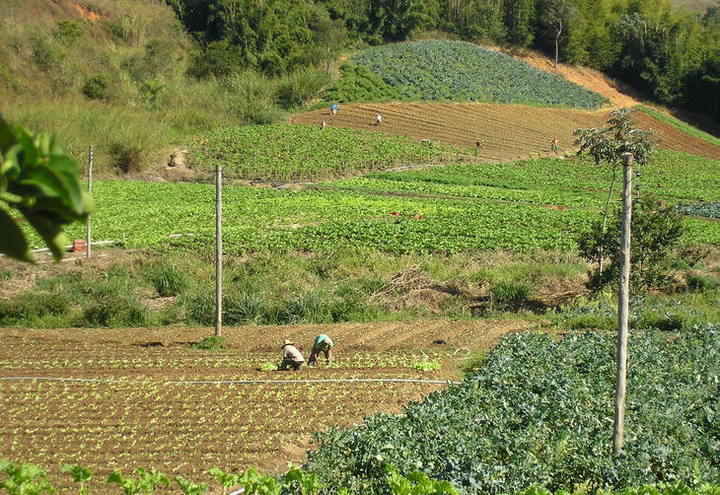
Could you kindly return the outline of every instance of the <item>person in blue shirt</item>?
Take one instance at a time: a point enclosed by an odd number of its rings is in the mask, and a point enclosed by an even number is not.
[[[331,113],[332,115],[336,115],[339,108],[339,105],[336,103],[335,103],[331,105]]]
[[[320,352],[324,352],[323,353],[328,364],[331,360],[331,349],[334,344],[330,337],[325,334],[319,334],[315,339],[313,344],[311,353],[307,363],[309,367],[310,366],[316,364]]]

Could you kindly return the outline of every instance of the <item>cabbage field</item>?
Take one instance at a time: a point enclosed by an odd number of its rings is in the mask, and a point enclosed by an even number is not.
[[[679,206],[678,208],[683,214],[703,217],[720,219],[720,201],[713,202],[705,202]]]
[[[369,70],[373,76],[379,77],[388,89],[388,97],[394,100],[397,94],[403,100],[460,101],[473,101],[543,105],[557,105],[587,109],[596,109],[608,102],[605,98],[553,74],[538,70],[523,62],[501,53],[489,50],[467,42],[451,41],[419,41],[381,46],[360,52],[352,57],[351,64]],[[326,98],[342,101],[368,101],[362,99],[369,96],[374,101],[383,101],[382,93],[375,88],[371,91],[364,87],[370,85],[366,73],[351,66],[345,68],[345,78],[327,91]]]
[[[547,334],[509,334],[488,356],[481,370],[465,379],[462,385],[443,390],[407,407],[403,416],[378,414],[352,429],[334,429],[318,437],[319,449],[311,453],[306,467],[331,486],[348,486],[351,493],[382,493],[384,467],[390,463],[403,472],[422,470],[432,477],[449,481],[465,494],[515,493],[530,485],[578,493],[650,483],[685,481],[694,484],[720,482],[720,328],[710,325],[673,336],[657,331],[636,332],[630,336],[626,445],[622,456],[612,456],[615,338],[597,333],[571,334],[559,339]]]

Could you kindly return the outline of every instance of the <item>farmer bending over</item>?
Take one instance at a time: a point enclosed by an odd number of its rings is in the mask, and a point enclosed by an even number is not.
[[[334,344],[328,335],[324,334],[320,334],[315,338],[312,349],[310,357],[308,361],[308,366],[316,364],[319,353],[322,351],[326,359],[326,362],[330,363],[331,357],[331,349]]]
[[[284,371],[291,367],[295,371],[299,371],[305,360],[301,353],[294,345],[295,343],[289,340],[285,340],[282,346],[283,352],[283,360],[279,369]]]

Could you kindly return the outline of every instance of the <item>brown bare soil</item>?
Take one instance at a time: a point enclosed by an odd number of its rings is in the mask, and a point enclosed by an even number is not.
[[[479,103],[368,103],[343,105],[335,117],[326,109],[292,115],[291,123],[315,125],[324,119],[328,125],[354,129],[371,130],[393,135],[405,135],[419,141],[424,140],[475,150],[475,143],[480,140],[485,143],[477,152],[478,159],[485,161],[504,161],[527,158],[533,156],[555,156],[550,149],[552,138],[558,138],[561,152],[572,152],[574,139],[572,134],[575,129],[600,126],[608,119],[609,110],[592,112],[579,110]],[[654,119],[648,115],[638,112],[636,116],[640,128],[653,129],[661,147],[690,153],[720,160],[720,148]],[[383,115],[383,123],[379,126],[374,124],[376,114]]]
[[[608,99],[612,107],[631,107],[642,103],[631,89],[613,80],[600,71],[586,67],[572,65],[559,62],[557,67],[553,67],[553,60],[545,55],[532,51],[527,50],[520,53],[516,52],[504,52],[509,55],[521,60],[538,69],[558,75],[585,88],[595,92]]]
[[[136,467],[153,467],[166,473],[210,482],[204,470],[214,466],[239,472],[252,464],[270,472],[284,470],[288,461],[301,462],[312,443],[312,434],[334,425],[351,425],[376,412],[400,412],[405,404],[437,389],[443,385],[416,383],[186,383],[199,380],[236,380],[406,378],[456,381],[459,377],[454,350],[463,346],[479,352],[491,348],[503,334],[532,327],[527,321],[427,321],[406,323],[242,327],[224,329],[229,348],[213,351],[191,349],[188,344],[212,333],[206,328],[67,330],[0,330],[0,404],[4,419],[0,424],[0,457],[36,463],[49,467],[53,481],[65,488],[68,482],[56,469],[61,462],[81,463],[97,473],[93,493],[108,489],[101,481],[115,468],[128,473]],[[287,338],[295,340],[307,357],[314,335],[325,331],[335,339],[335,365],[329,368],[322,359],[318,366],[297,372],[258,372],[260,364],[280,361],[280,343]],[[6,380],[11,377],[59,377],[100,381],[73,382]],[[440,371],[420,372],[412,364],[427,359],[439,360],[442,364]],[[432,344],[438,338],[447,341],[446,345]]]

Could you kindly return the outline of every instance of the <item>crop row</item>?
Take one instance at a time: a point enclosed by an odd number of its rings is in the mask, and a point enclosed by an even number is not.
[[[685,205],[679,206],[678,209],[684,214],[712,218],[720,218],[720,201],[716,201],[714,202],[708,202]]]
[[[224,208],[226,248],[231,252],[305,250],[332,250],[341,245],[379,249],[395,253],[424,252],[451,252],[500,248],[523,250],[536,248],[568,250],[574,247],[576,237],[598,216],[611,176],[610,171],[582,161],[537,159],[505,164],[459,165],[403,172],[377,172],[368,178],[330,183],[329,187],[347,187],[355,190],[275,190],[236,186],[226,187]],[[96,210],[92,219],[95,239],[115,240],[129,247],[140,247],[164,245],[207,246],[214,234],[214,189],[208,185],[102,181],[95,185]],[[671,203],[690,200],[717,201],[720,185],[719,162],[674,152],[659,152],[655,162],[642,171],[637,181],[641,192],[655,194]],[[720,224],[689,218],[686,242],[717,243],[720,238]],[[83,237],[83,227],[72,226],[70,237]]]
[[[630,339],[629,389],[624,454],[613,456],[612,445],[615,363],[615,338],[597,333],[569,334],[559,340],[548,334],[526,333],[509,335],[489,354],[480,372],[466,378],[463,384],[431,395],[419,403],[410,405],[403,416],[376,415],[357,427],[321,435],[319,449],[311,453],[307,467],[327,483],[369,493],[385,493],[377,474],[385,463],[396,465],[403,472],[417,468],[434,477],[450,481],[464,493],[512,493],[534,483],[555,490],[588,492],[672,480],[686,480],[696,484],[720,482],[720,401],[720,327],[709,325],[673,334],[649,330],[634,332]]]
[[[81,463],[95,470],[108,471],[143,465],[151,465],[174,474],[196,475],[203,466],[215,465],[238,471],[256,462],[270,467],[279,457],[297,459],[305,453],[299,446],[311,434],[337,424],[350,424],[375,411],[397,412],[405,402],[435,389],[437,385],[397,384],[244,385],[206,385],[191,387],[159,383],[89,383],[1,382],[0,387],[0,408],[4,412],[0,428],[0,456],[44,464],[66,462]],[[282,449],[293,446],[293,456]]]
[[[447,154],[456,154],[455,150],[445,147],[425,145],[403,136],[389,136],[367,131],[355,131],[337,127],[322,128],[319,121],[313,125],[295,125],[281,124],[222,128],[198,137],[191,145],[193,167],[209,172],[218,164],[224,165],[226,176],[236,178],[289,181],[294,180],[309,180],[350,175],[358,172],[388,168],[398,164],[417,163],[427,163]]]

